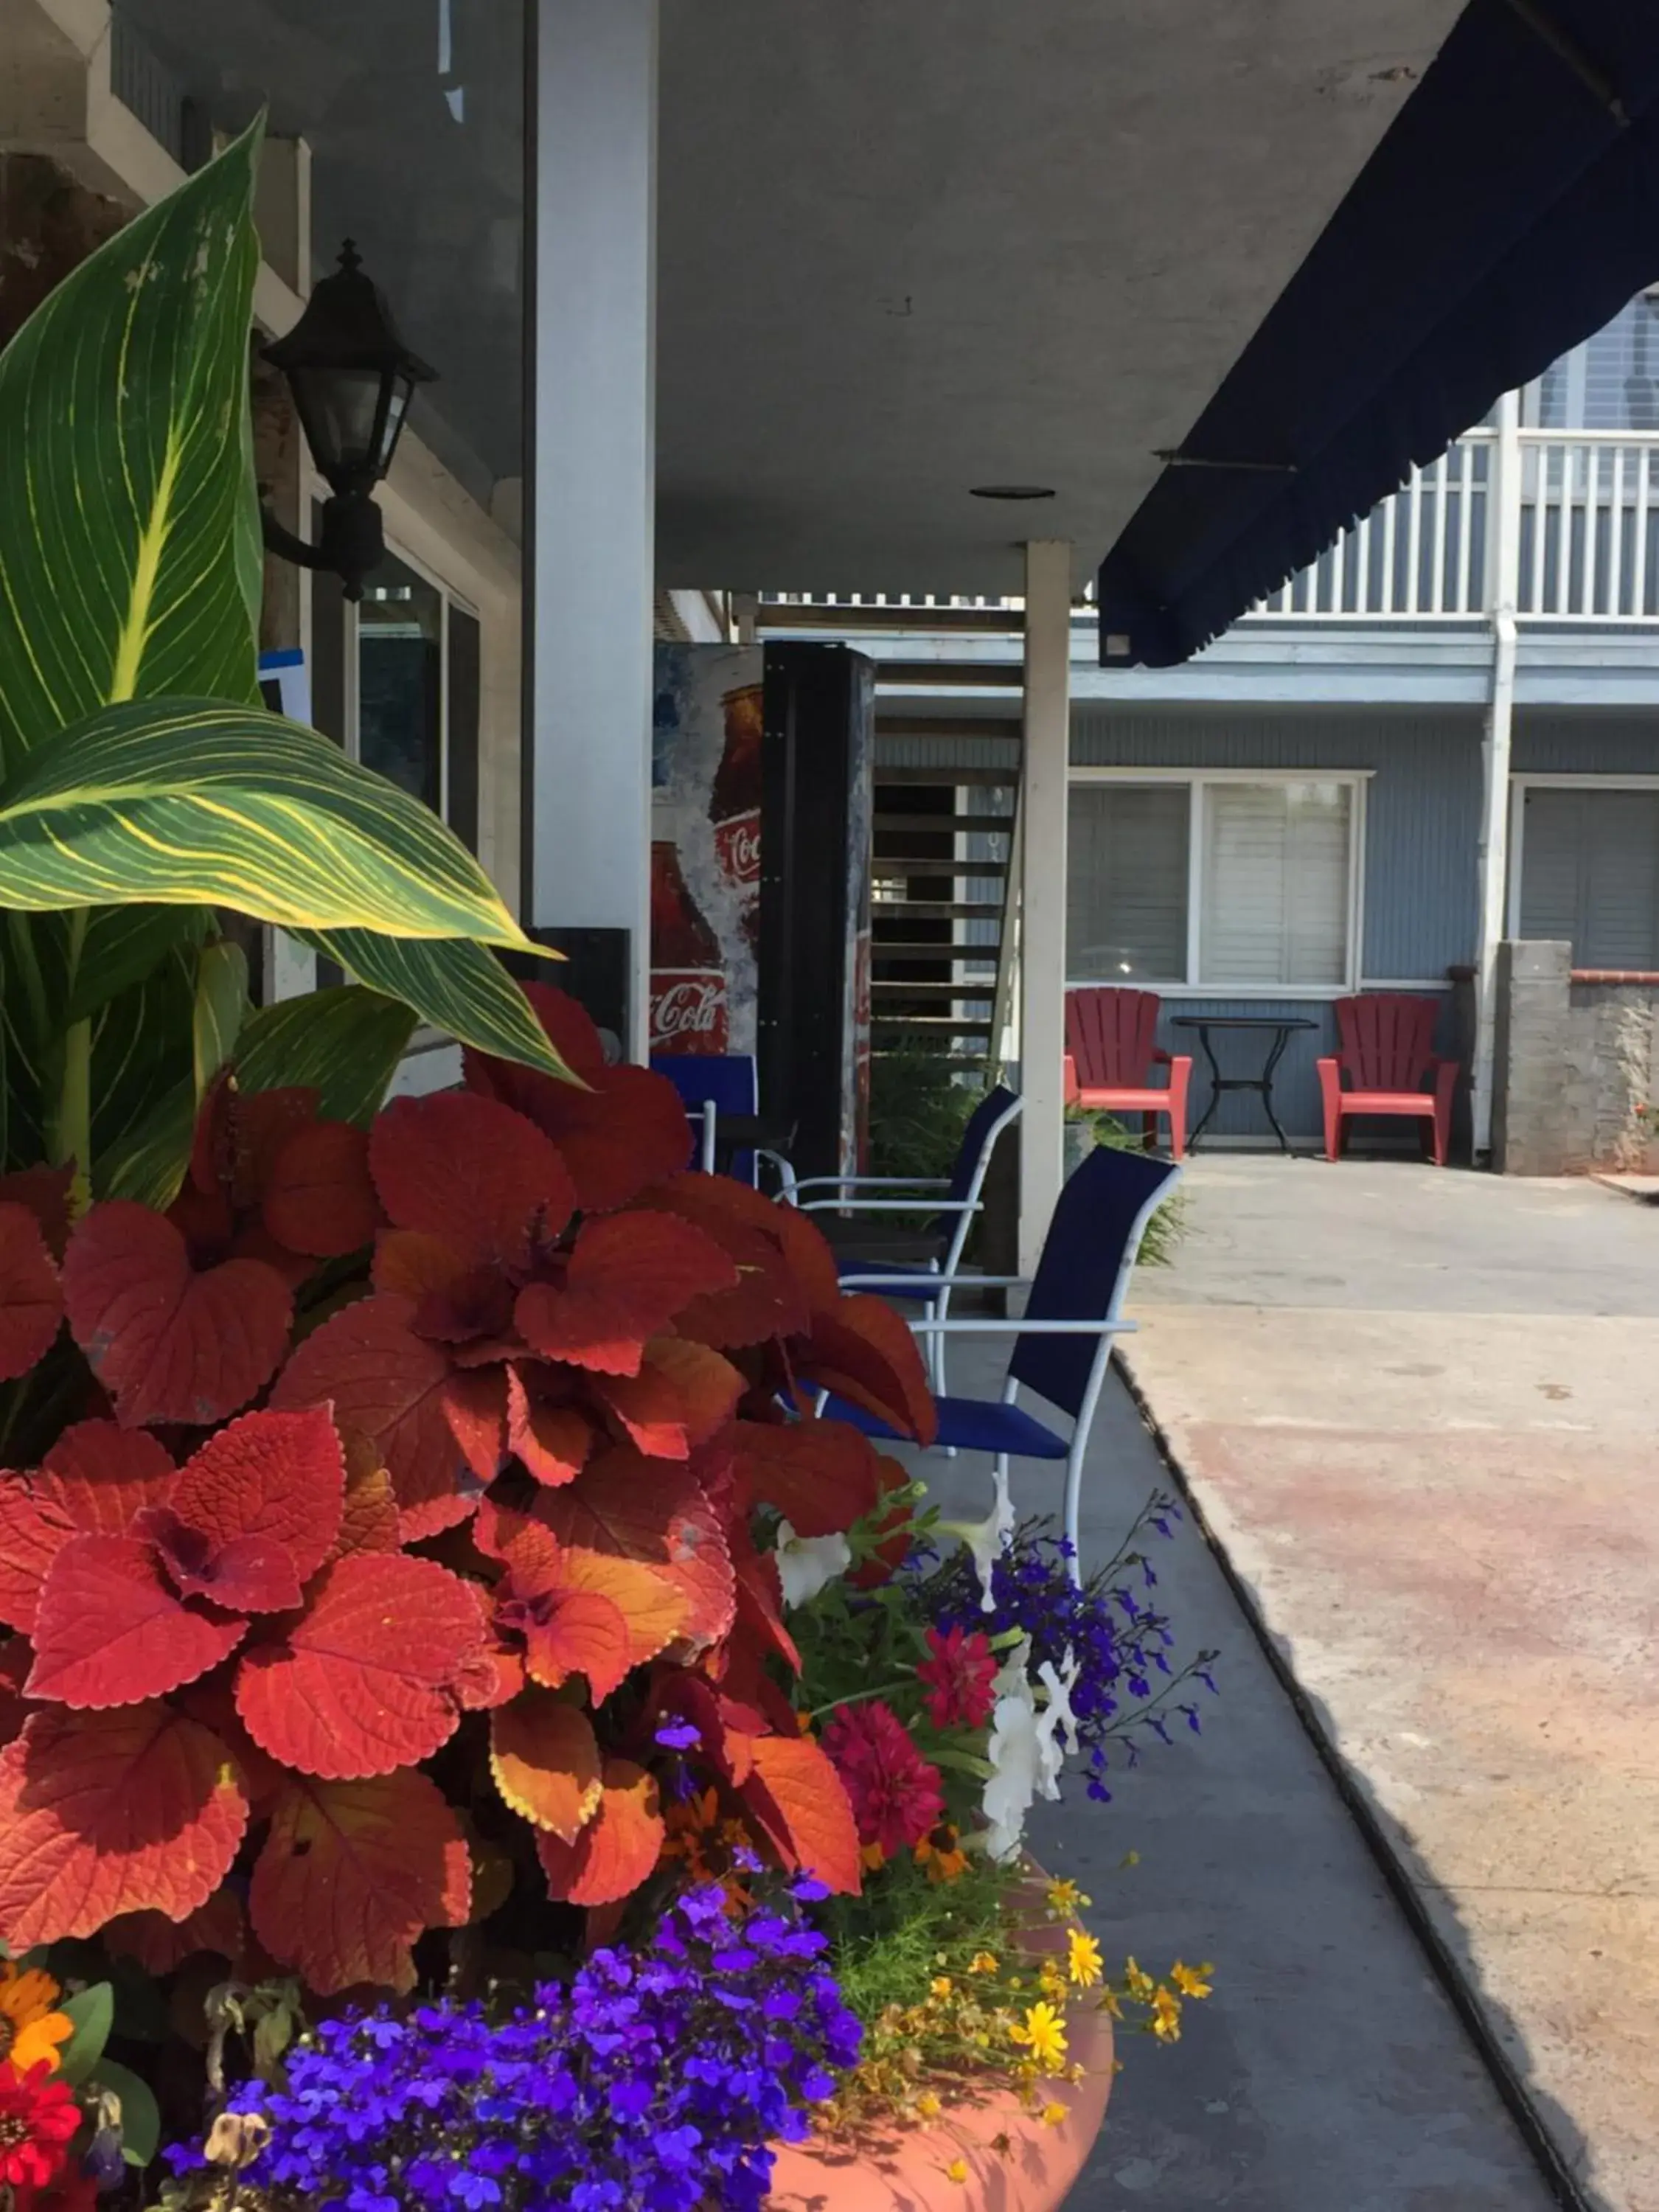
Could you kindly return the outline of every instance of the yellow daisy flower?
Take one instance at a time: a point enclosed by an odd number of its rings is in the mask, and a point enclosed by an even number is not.
[[[1143,2002],[1151,2000],[1155,1985],[1152,1978],[1139,1966],[1132,1954],[1125,1963],[1125,1983],[1128,1994]]]
[[[1091,1988],[1101,1981],[1103,1969],[1100,1947],[1097,1939],[1075,1926],[1068,1933],[1069,1953],[1067,1968],[1071,1982],[1081,1988]]]
[[[975,1954],[969,1963],[969,1972],[976,1974],[995,1974],[999,1970],[999,1962],[995,1955],[985,1951],[980,1951]]]
[[[925,2091],[915,2099],[915,2110],[919,2118],[927,2120],[933,2120],[939,2116],[943,2109],[941,2100],[936,2094],[931,2091]]]
[[[1040,2117],[1043,2124],[1051,2127],[1057,2127],[1069,2117],[1069,2107],[1057,2101],[1050,2101],[1043,2106]]]
[[[0,1963],[0,2059],[9,2059],[21,2074],[44,2062],[55,2071],[59,2063],[60,2047],[72,2037],[75,2025],[68,2015],[56,2008],[60,1990],[56,1981],[39,1969],[21,1970],[14,1961]]]
[[[1028,2008],[1023,2023],[1016,2023],[1010,2031],[1012,2039],[1029,2050],[1033,2059],[1040,2064],[1056,2064],[1065,2057],[1067,2047],[1062,2017],[1051,2004],[1042,2002]]]
[[[953,1983],[948,1976],[939,1976],[930,1983],[930,1994],[936,1999],[948,1999],[953,1993]]]
[[[959,2157],[951,2162],[945,2169],[946,2179],[957,2184],[965,2184],[969,2177],[969,2168],[965,2159]]]
[[[1072,1915],[1092,1901],[1083,1894],[1076,1883],[1069,1880],[1053,1880],[1047,1887],[1047,1900],[1050,1911],[1058,1916]]]
[[[1212,1994],[1212,1984],[1208,1978],[1215,1971],[1211,1962],[1205,1962],[1196,1968],[1190,1968],[1177,1960],[1171,1969],[1170,1978],[1182,1995],[1194,2000],[1202,2000]]]
[[[1165,1987],[1158,1985],[1152,2000],[1152,2017],[1150,2024],[1154,2035],[1168,2043],[1178,2040],[1181,2033],[1182,2007],[1179,2000]]]

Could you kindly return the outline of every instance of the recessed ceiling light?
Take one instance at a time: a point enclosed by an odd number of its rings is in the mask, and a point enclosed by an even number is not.
[[[1023,483],[994,483],[970,488],[970,495],[976,498],[1009,501],[1025,501],[1048,500],[1057,496],[1054,488]]]

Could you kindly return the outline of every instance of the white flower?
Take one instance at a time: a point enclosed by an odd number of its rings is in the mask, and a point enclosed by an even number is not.
[[[1060,1777],[1066,1754],[1077,1751],[1079,1741],[1077,1723],[1070,1702],[1080,1670],[1079,1662],[1069,1659],[1063,1675],[1056,1672],[1051,1662],[1042,1662],[1036,1671],[1047,1693],[1045,1706],[1036,1723],[1039,1753],[1038,1789],[1044,1796],[1053,1800],[1060,1797]]]
[[[1042,1756],[1035,1698],[1027,1670],[1030,1648],[1029,1639],[1023,1639],[994,1680],[996,1696],[987,1756],[994,1771],[983,1791],[981,1811],[987,1823],[986,1846],[994,1860],[1006,1861],[1018,1854],[1023,1837],[1025,1818],[1038,1789]]]
[[[779,1523],[775,1555],[785,1609],[793,1609],[808,1601],[851,1565],[852,1554],[847,1536],[839,1533],[814,1539],[798,1536],[787,1519]]]
[[[1015,1516],[1006,1470],[999,1465],[994,1473],[995,1498],[992,1512],[984,1521],[972,1523],[946,1522],[939,1524],[940,1533],[957,1536],[972,1554],[981,1588],[981,1609],[988,1613],[996,1609],[993,1589],[993,1571],[997,1560],[1007,1548],[1015,1529]]]

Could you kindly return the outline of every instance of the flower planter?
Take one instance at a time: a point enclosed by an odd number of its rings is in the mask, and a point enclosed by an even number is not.
[[[1012,2090],[999,2089],[947,2104],[939,2120],[926,2127],[896,2127],[859,2142],[780,2146],[768,2202],[772,2212],[1055,2212],[1074,2185],[1103,2126],[1115,2076],[1112,2019],[1104,2009],[1079,2009],[1068,2018],[1069,2057],[1085,2069],[1081,2081],[1043,2084],[1044,2092],[1069,2108],[1065,2122],[1049,2126]],[[1060,1951],[1066,1926],[1059,1923],[1034,1929],[1024,1940],[1033,1955]],[[958,2160],[968,2166],[966,2179],[951,2178],[951,2170]]]

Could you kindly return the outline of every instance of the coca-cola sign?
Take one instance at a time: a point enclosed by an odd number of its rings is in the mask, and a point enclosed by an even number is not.
[[[718,973],[678,974],[656,970],[653,975],[649,1027],[650,1050],[706,1054],[723,1054],[728,1048],[729,1022],[725,975]]]
[[[736,886],[747,887],[759,883],[761,855],[760,813],[758,808],[714,824],[714,837],[719,864],[726,879]]]

